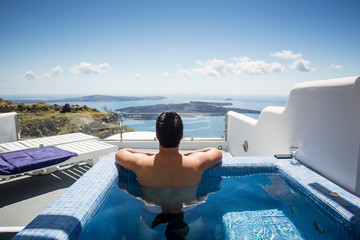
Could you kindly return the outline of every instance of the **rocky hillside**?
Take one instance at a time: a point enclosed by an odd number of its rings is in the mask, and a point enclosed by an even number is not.
[[[64,113],[70,112],[68,113],[81,113],[85,112],[90,113],[94,113],[99,112],[98,110],[94,108],[90,108],[85,105],[81,106],[77,105],[69,105],[71,104],[59,105],[55,104],[53,105],[44,103],[30,104],[25,105],[24,103],[14,103],[11,101],[4,100],[0,98],[0,113],[10,112],[25,113],[53,113],[57,112]]]
[[[119,133],[118,115],[114,113],[106,113],[100,112],[96,109],[87,107],[88,106],[71,105],[67,104],[63,105],[40,103],[30,105],[26,105],[22,103],[19,104],[4,100],[0,98],[0,113],[11,112],[17,112],[20,120],[20,132],[21,138],[35,138],[76,132],[80,132],[101,138],[105,138],[115,134]],[[125,131],[133,131],[132,129],[125,127]]]

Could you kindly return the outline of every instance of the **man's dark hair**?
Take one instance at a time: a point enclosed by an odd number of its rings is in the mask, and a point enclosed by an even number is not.
[[[158,117],[156,123],[156,129],[157,137],[159,141],[161,146],[165,148],[170,148],[177,147],[179,144],[183,136],[183,125],[181,117],[175,112],[167,111],[163,111]]]

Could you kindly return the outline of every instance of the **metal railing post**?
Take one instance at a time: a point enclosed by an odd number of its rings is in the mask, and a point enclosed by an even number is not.
[[[225,141],[227,141],[228,126],[228,113],[225,114],[225,120],[224,118],[225,124],[225,131],[224,129],[225,137]]]
[[[17,140],[20,140],[20,119],[18,114],[15,115],[16,130],[16,134]]]
[[[119,120],[120,134],[120,142],[122,142],[123,138],[122,134],[124,133],[124,119],[122,118],[122,114],[119,114],[120,119]]]

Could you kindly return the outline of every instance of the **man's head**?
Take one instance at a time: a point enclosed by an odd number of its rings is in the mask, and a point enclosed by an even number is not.
[[[181,118],[176,112],[164,111],[158,117],[156,123],[156,134],[161,146],[165,148],[173,148],[178,146],[183,136],[183,124]]]

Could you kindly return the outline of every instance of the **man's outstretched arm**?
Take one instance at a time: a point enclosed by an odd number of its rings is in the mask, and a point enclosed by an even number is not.
[[[136,167],[137,166],[138,166],[140,161],[146,157],[152,156],[156,154],[157,153],[150,152],[146,152],[133,149],[125,148],[120,150],[116,153],[115,159],[116,157],[116,162],[121,166],[127,169],[134,171]]]
[[[183,153],[184,156],[187,156],[193,158],[200,163],[200,167],[204,170],[205,170],[212,167],[221,162],[222,158],[222,152],[219,150],[215,148],[203,148],[205,149],[201,149],[193,151]]]

